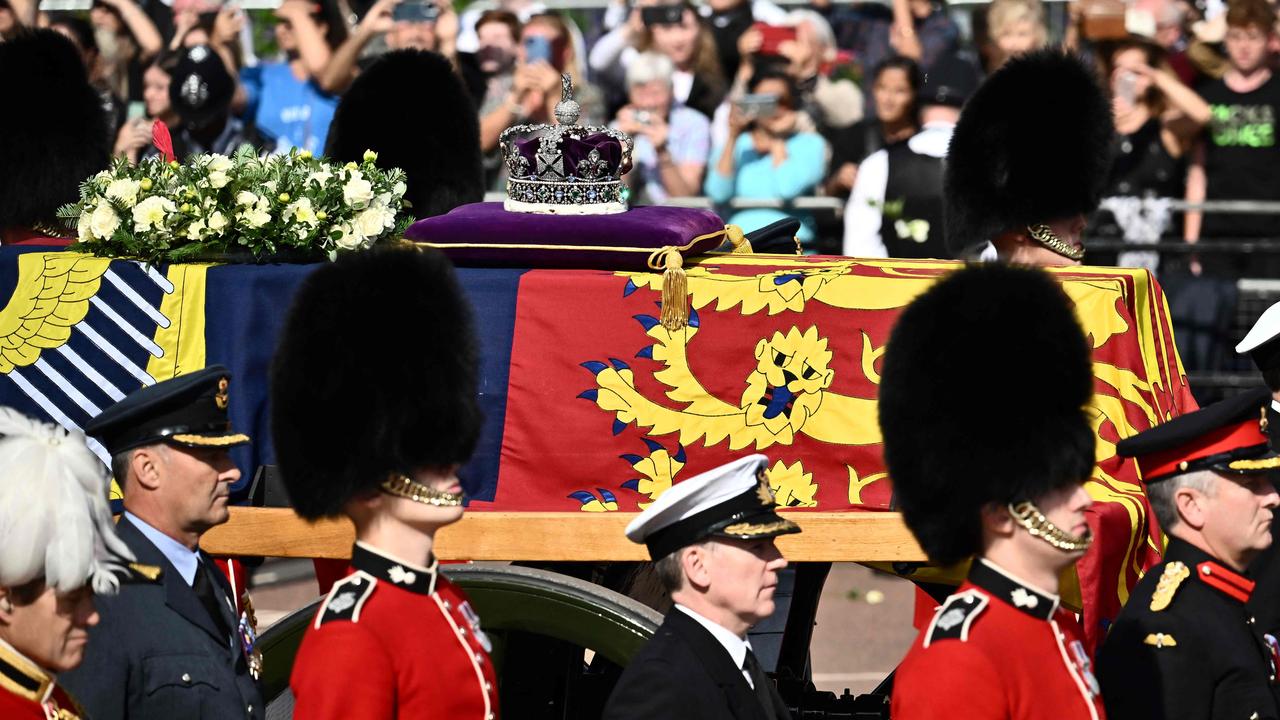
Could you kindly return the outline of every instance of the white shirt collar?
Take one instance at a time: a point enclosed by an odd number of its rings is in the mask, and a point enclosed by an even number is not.
[[[677,603],[673,606],[699,623],[723,646],[739,669],[743,669],[744,676],[748,679],[748,684],[752,684],[749,676],[744,669],[744,665],[747,651],[751,648],[749,641],[735,634],[726,628],[708,619],[687,607]]]
[[[193,551],[178,541],[158,530],[126,510],[124,515],[165,557],[189,586],[193,585],[196,571],[200,562],[198,551]]]
[[[1280,413],[1280,400],[1272,399],[1271,404],[1271,408],[1275,411]]]

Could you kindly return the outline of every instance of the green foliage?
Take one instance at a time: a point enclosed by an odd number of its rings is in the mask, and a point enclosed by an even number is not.
[[[187,261],[244,250],[257,259],[279,254],[331,256],[341,251],[365,249],[378,242],[400,236],[411,222],[403,197],[405,186],[403,171],[377,169],[375,153],[366,152],[362,162],[337,166],[304,151],[262,158],[246,145],[229,157],[220,154],[193,156],[185,165],[150,157],[134,166],[122,159],[81,184],[79,202],[60,208],[57,215],[78,232],[74,249],[102,256],[131,257],[149,261]]]

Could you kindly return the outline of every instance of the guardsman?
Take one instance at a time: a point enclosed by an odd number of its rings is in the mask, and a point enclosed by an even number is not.
[[[62,678],[94,720],[265,718],[265,707],[255,678],[251,628],[243,627],[230,583],[198,544],[204,532],[229,520],[230,487],[241,477],[227,450],[251,439],[233,430],[228,419],[230,375],[223,366],[214,366],[139,389],[97,415],[85,428],[111,453],[113,472],[124,493],[124,513],[117,526],[120,537],[141,562],[162,568],[161,583],[127,586],[118,596],[101,601],[101,623],[90,631],[90,645],[82,666]]]
[[[271,379],[272,431],[278,463],[294,509],[305,518],[347,515],[357,528],[349,575],[332,587],[301,643],[291,678],[295,720],[490,720],[498,715],[498,689],[488,640],[466,595],[441,573],[433,552],[436,530],[462,519],[464,495],[455,470],[471,456],[482,420],[477,402],[477,357],[468,306],[447,260],[436,251],[401,248],[346,255],[308,276],[296,295],[273,363]]]
[[[1237,353],[1249,355],[1261,373],[1270,394],[1267,410],[1270,443],[1273,451],[1280,447],[1280,303],[1275,303],[1264,312],[1236,348]],[[1280,524],[1272,524],[1272,546],[1260,553],[1250,566],[1250,573],[1257,583],[1249,604],[1259,626],[1265,632],[1280,637]],[[1280,472],[1271,472],[1270,476],[1273,486],[1280,488]]]
[[[137,572],[154,578],[158,569],[136,565],[131,550],[116,536],[107,499],[108,480],[102,464],[84,443],[84,434],[33,421],[11,409],[0,407],[0,524],[4,538],[0,545],[0,718],[7,720],[78,720],[87,716],[54,677],[81,664],[91,627],[99,621],[93,599],[118,592],[120,580]]]
[[[967,580],[937,611],[897,669],[890,713],[895,720],[954,718],[1097,720],[1105,717],[1100,690],[1073,614],[1061,606],[1058,577],[1084,554],[1092,538],[1085,512],[1092,502],[1083,487],[1094,466],[1095,441],[1085,410],[1093,389],[1089,349],[1070,302],[1057,283],[1041,270],[992,263],[956,270],[913,301],[896,321],[885,355],[879,399],[886,463],[905,522],[932,562],[944,567],[973,557]]]
[[[1277,678],[1278,646],[1274,636],[1264,633],[1247,607],[1255,584],[1246,571],[1251,560],[1272,543],[1271,524],[1280,497],[1266,474],[1280,466],[1280,458],[1268,443],[1266,411],[1269,393],[1260,388],[1182,416],[1118,443],[1119,455],[1137,458],[1153,513],[1169,539],[1162,562],[1150,569],[1133,591],[1104,642],[1098,661],[1107,709],[1113,717],[1129,719],[1279,718]]]
[[[789,720],[790,715],[776,688],[757,661],[746,635],[749,628],[773,613],[778,572],[787,566],[773,539],[780,535],[801,532],[798,525],[778,515],[767,475],[768,458],[757,453],[680,482],[665,492],[625,528],[628,539],[646,545],[659,579],[675,604],[653,637],[634,657],[615,686],[604,713],[604,720],[678,719],[701,720]]]
[[[993,255],[1006,262],[1043,266],[1079,265],[1085,253],[1081,237],[1089,215],[1097,208],[1110,168],[1114,128],[1110,101],[1099,85],[1095,70],[1079,58],[1051,49],[1018,55],[987,78],[965,105],[950,140],[944,179],[946,241],[954,257],[966,257],[984,246],[983,259]]]

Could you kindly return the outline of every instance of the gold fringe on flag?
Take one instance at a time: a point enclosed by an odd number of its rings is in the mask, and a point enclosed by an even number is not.
[[[687,279],[683,267],[683,258],[678,248],[671,246],[666,246],[652,253],[647,261],[650,269],[663,271],[663,281],[660,320],[664,328],[673,331],[686,328],[689,317]]]

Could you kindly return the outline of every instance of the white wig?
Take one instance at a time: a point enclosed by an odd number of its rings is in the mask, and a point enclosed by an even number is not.
[[[17,587],[42,577],[46,585],[64,593],[91,583],[95,593],[110,594],[117,591],[120,583],[115,573],[124,570],[123,563],[134,559],[133,553],[116,534],[108,502],[108,476],[101,461],[86,447],[84,433],[68,431],[56,425],[37,422],[6,406],[0,410],[0,587]]]

